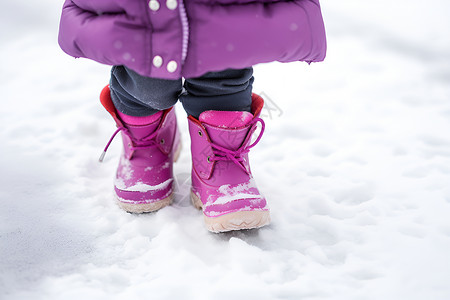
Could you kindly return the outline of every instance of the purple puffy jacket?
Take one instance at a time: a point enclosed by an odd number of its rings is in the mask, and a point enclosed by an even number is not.
[[[59,44],[65,52],[75,57],[85,57],[108,65],[125,65],[144,76],[171,79],[197,77],[209,71],[218,71],[230,68],[245,68],[263,62],[278,61],[283,62],[298,61],[315,62],[324,60],[326,49],[326,40],[319,0],[183,0],[125,0],[65,0],[60,23]]]

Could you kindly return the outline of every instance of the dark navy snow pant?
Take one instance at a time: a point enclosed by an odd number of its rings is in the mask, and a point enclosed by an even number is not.
[[[189,78],[185,80],[183,90],[182,80],[169,80],[145,77],[123,66],[113,66],[111,73],[111,79],[110,83],[111,95],[114,105],[120,112],[132,116],[147,116],[171,107],[180,99],[187,114],[198,118],[201,112],[208,110],[237,111],[251,111],[251,98],[253,79],[253,69],[249,68],[236,70],[230,69],[219,72],[211,72],[197,78]]]

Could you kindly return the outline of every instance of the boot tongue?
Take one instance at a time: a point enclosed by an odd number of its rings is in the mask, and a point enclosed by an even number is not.
[[[253,120],[253,116],[251,113],[244,111],[206,111],[200,114],[199,119],[200,122],[210,126],[205,126],[212,141],[218,145],[233,150],[237,150],[242,144],[247,135],[249,128],[245,127]],[[220,129],[228,129],[225,131]]]
[[[147,137],[154,133],[158,127],[161,121],[161,118],[155,118],[151,123],[139,125],[134,124],[130,124],[126,122],[123,122],[124,126],[128,129],[130,133],[136,140],[140,140],[144,141],[147,140]]]
[[[117,113],[124,124],[129,130],[133,137],[138,140],[143,140],[155,131],[158,127],[160,122],[163,115],[162,111],[150,116],[140,117],[135,117],[126,115],[118,111]]]
[[[147,140],[146,138],[156,131],[155,130],[159,127],[160,120],[156,120],[156,121],[150,124],[144,125],[138,126],[140,125],[133,125],[125,124],[125,125],[128,129],[133,137],[138,140],[143,140],[143,141]]]
[[[117,111],[117,113],[125,124],[135,126],[144,126],[153,123],[162,117],[163,113],[163,111],[159,111],[153,115],[147,116],[138,117],[134,116],[130,116],[120,112],[121,111]]]
[[[199,121],[215,127],[226,128],[236,128],[243,127],[247,125],[251,122],[253,118],[252,114],[246,111],[206,111],[201,113],[199,117]]]

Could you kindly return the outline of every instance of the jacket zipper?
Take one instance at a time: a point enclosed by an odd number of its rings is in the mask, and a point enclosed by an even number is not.
[[[183,65],[186,58],[188,49],[189,33],[189,25],[187,16],[186,11],[184,6],[184,2],[183,0],[179,0],[179,9],[182,28],[182,63]]]

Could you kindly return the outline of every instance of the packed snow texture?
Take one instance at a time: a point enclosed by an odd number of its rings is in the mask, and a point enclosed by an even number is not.
[[[119,138],[112,145],[102,165],[97,162],[98,156],[115,128],[113,121],[99,103],[97,94],[108,81],[109,68],[84,59],[76,60],[64,54],[56,44],[59,13],[63,1],[3,0],[0,15],[0,81],[1,87],[0,126],[0,299],[360,299],[450,299],[450,33],[449,2],[444,0],[405,0],[389,1],[323,0],[322,5],[328,36],[328,55],[325,62],[309,65],[302,63],[260,65],[255,68],[255,91],[265,97],[267,104],[262,114],[267,124],[263,139],[250,153],[253,175],[271,207],[272,224],[262,229],[221,234],[210,234],[204,227],[202,213],[189,204],[190,145],[185,114],[180,105],[176,106],[184,149],[175,169],[177,191],[174,204],[155,213],[138,215],[122,212],[113,201],[113,179],[121,147]]]

